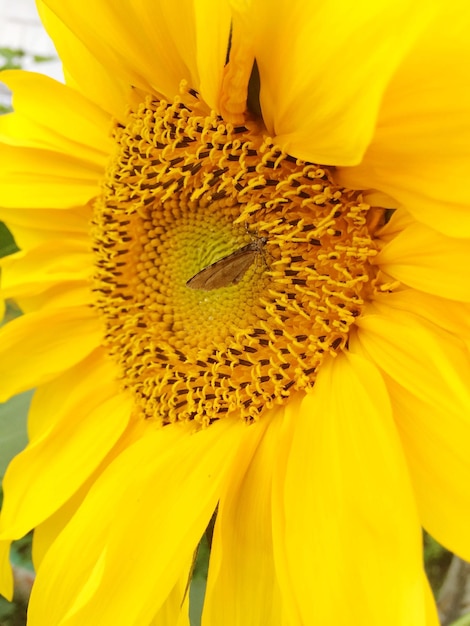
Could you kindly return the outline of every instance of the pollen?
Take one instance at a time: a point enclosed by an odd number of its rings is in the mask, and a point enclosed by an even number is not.
[[[115,127],[116,152],[109,165],[103,190],[94,207],[93,232],[95,260],[94,287],[97,308],[105,325],[105,346],[119,366],[123,386],[131,391],[143,416],[164,424],[192,420],[203,426],[232,413],[249,422],[260,418],[265,410],[286,400],[293,391],[311,389],[323,360],[347,348],[349,334],[377,277],[371,258],[378,253],[370,226],[372,212],[359,193],[335,185],[333,170],[301,161],[280,150],[254,120],[239,126],[228,124],[208,109],[193,90],[185,89],[172,103],[146,96],[129,113],[125,123]]]

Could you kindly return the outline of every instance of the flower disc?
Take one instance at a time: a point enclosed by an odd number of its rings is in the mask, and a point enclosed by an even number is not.
[[[246,420],[256,419],[263,409],[284,401],[292,390],[312,387],[317,369],[325,354],[334,354],[346,345],[349,328],[361,311],[365,291],[376,271],[368,260],[377,253],[367,222],[369,208],[359,194],[336,186],[328,169],[294,159],[275,145],[254,123],[234,128],[206,109],[194,90],[184,92],[172,103],[147,97],[129,113],[127,123],[115,129],[118,150],[109,167],[104,192],[95,205],[94,232],[96,260],[95,285],[98,307],[105,322],[107,347],[119,362],[125,387],[131,389],[143,413],[164,423],[190,419],[206,424],[236,410]]]

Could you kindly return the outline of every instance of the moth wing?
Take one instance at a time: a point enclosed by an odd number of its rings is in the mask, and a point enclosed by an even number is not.
[[[186,286],[190,288],[204,290],[208,291],[236,284],[240,281],[253,262],[257,252],[250,249],[236,252],[226,257],[203,269],[186,282]]]
[[[241,281],[244,275],[252,264],[256,256],[256,251],[248,250],[238,258],[233,260],[231,264],[230,271],[232,278],[228,284],[236,284]]]

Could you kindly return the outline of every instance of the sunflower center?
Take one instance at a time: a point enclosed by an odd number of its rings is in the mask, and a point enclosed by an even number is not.
[[[285,401],[293,390],[311,388],[322,359],[345,348],[350,327],[359,314],[375,271],[369,260],[377,252],[367,224],[369,208],[359,194],[336,186],[328,169],[294,159],[275,145],[254,123],[235,128],[207,109],[193,90],[187,90],[172,103],[147,97],[128,114],[127,123],[115,129],[117,151],[109,167],[103,194],[96,202],[93,229],[96,255],[95,288],[98,308],[106,324],[106,346],[120,366],[124,386],[132,391],[143,414],[164,424],[181,420],[196,420],[203,425],[235,412],[248,421],[258,418],[264,409]]]

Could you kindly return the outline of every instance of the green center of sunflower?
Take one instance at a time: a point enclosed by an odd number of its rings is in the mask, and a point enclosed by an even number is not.
[[[266,409],[285,400],[294,390],[311,388],[323,359],[345,348],[350,327],[359,314],[375,273],[369,258],[377,253],[367,223],[369,208],[359,194],[336,186],[328,169],[290,157],[263,134],[255,123],[234,128],[206,108],[191,89],[170,103],[147,96],[115,130],[117,151],[109,167],[104,192],[95,205],[94,232],[96,257],[95,288],[98,306],[106,326],[106,346],[120,366],[124,386],[131,390],[143,414],[164,424],[181,420],[195,420],[204,425],[233,412],[250,422]]]

